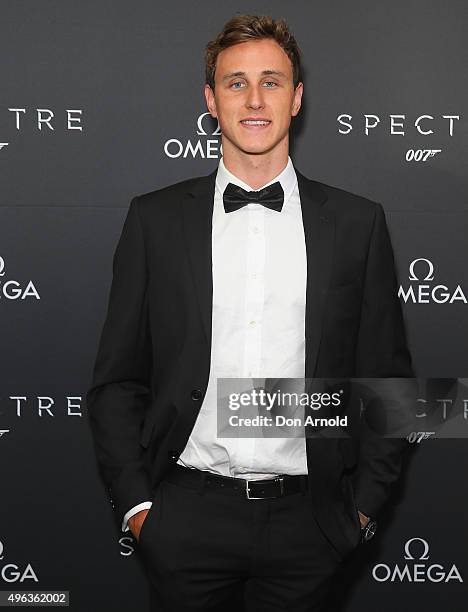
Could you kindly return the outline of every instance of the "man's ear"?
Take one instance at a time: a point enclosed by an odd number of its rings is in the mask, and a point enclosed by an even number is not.
[[[210,86],[207,84],[205,84],[204,91],[208,110],[213,118],[217,118],[217,113],[214,93]]]
[[[291,116],[296,116],[299,112],[301,106],[303,90],[303,83],[299,82],[295,90],[293,102],[291,112]]]

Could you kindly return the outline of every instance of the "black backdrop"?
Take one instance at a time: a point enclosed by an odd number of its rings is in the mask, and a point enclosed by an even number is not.
[[[105,313],[111,277],[111,260],[131,197],[189,177],[213,171],[219,155],[219,135],[206,110],[203,94],[203,48],[233,13],[228,6],[214,1],[157,3],[153,1],[0,1],[0,309],[1,341],[0,420],[0,589],[68,590],[73,611],[145,609],[146,581],[132,537],[121,533],[97,473],[84,400]],[[467,3],[460,1],[410,0],[382,3],[360,0],[351,3],[321,0],[314,2],[236,2],[235,12],[285,16],[303,51],[305,92],[301,115],[293,124],[291,157],[305,175],[381,202],[385,209],[394,247],[410,344],[418,376],[463,377],[468,373],[467,276],[468,183],[467,174]],[[437,610],[444,604],[453,612],[465,609],[467,565],[466,480],[464,473],[467,455],[462,418],[459,439],[430,440],[420,445],[372,544],[343,575],[342,608],[350,611],[410,609]]]

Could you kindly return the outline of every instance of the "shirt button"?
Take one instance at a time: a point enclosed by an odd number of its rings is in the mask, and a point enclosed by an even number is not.
[[[259,233],[260,230],[258,226],[253,226],[252,230],[254,234],[255,233]]]
[[[249,324],[251,327],[255,327],[256,326],[256,322],[255,320],[251,320],[249,323]]]
[[[193,389],[191,393],[191,398],[194,400],[198,400],[202,398],[203,394],[201,390],[199,389]]]

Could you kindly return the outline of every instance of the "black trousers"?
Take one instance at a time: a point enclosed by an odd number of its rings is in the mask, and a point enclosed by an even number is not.
[[[334,574],[341,564],[340,556],[321,531],[313,515],[309,489],[280,498],[252,500],[204,488],[202,478],[197,490],[171,482],[169,474],[159,485],[155,492],[153,503],[142,527],[138,546],[150,584],[151,612],[215,612],[272,612],[276,611],[301,612],[323,611],[327,609],[327,599]]]

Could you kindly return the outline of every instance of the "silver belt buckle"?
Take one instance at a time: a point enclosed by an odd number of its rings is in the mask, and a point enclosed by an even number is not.
[[[261,479],[253,480],[247,480],[246,478],[246,493],[247,499],[263,499],[274,498],[277,496],[255,497],[250,495],[249,483],[252,482],[262,482],[262,480]],[[280,483],[280,491],[282,497],[284,494],[284,476],[280,476],[273,479],[275,481],[279,481]]]

